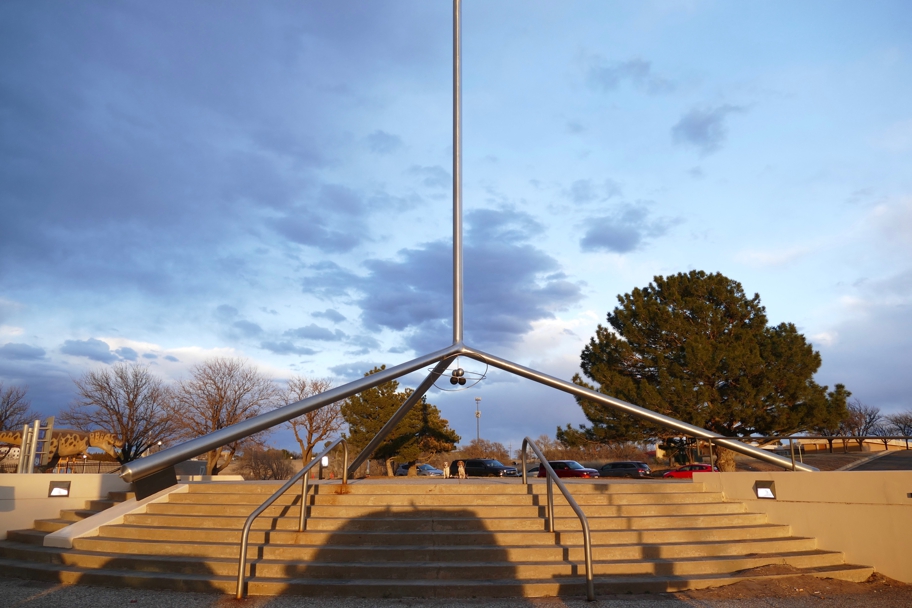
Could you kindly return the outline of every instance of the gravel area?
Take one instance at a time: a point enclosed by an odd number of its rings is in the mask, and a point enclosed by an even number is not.
[[[162,591],[145,591],[84,586],[64,586],[50,583],[0,577],[0,606],[7,608],[103,608],[111,606],[134,608],[285,608],[305,606],[309,608],[403,608],[410,607],[455,608],[675,608],[689,606],[705,608],[787,608],[822,607],[907,608],[912,605],[912,586],[874,576],[870,582],[857,584],[798,577],[777,579],[762,585],[736,585],[708,590],[652,596],[605,596],[592,603],[579,599],[542,598],[532,599],[423,600],[415,599],[359,599],[355,598],[323,599],[298,596],[254,597],[238,601],[227,595]]]

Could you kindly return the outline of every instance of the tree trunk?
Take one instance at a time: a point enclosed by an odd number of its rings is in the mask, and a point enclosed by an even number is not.
[[[735,452],[720,446],[715,446],[716,465],[721,472],[735,472],[736,468],[735,461]]]
[[[206,474],[212,476],[217,474],[217,466],[220,453],[220,450],[212,450],[207,453],[207,459]]]
[[[389,458],[385,460],[385,464],[387,472],[387,476],[390,477],[394,477],[393,464],[393,459]]]

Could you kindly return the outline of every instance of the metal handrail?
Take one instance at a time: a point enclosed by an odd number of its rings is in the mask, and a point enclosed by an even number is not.
[[[792,471],[798,470],[798,464],[795,457],[795,441],[801,440],[810,440],[815,441],[825,440],[832,443],[838,440],[843,442],[863,440],[875,440],[879,441],[906,440],[906,450],[910,449],[909,442],[912,437],[904,435],[865,435],[861,436],[847,435],[790,435],[788,436],[748,436],[733,438],[743,442],[756,442],[761,445],[769,444],[773,442],[788,442],[788,447]],[[713,440],[708,438],[710,465],[715,469],[715,461]],[[798,448],[798,459],[803,466],[803,449],[799,441]],[[696,437],[698,443],[701,438]]]
[[[547,472],[547,511],[549,531],[555,534],[554,515],[553,485],[555,483],[580,520],[583,534],[586,569],[587,593],[587,601],[595,601],[595,594],[592,567],[592,555],[590,530],[587,518],[564,484],[557,475],[539,448],[530,438],[526,437],[523,441],[521,450],[522,470],[522,481],[524,485],[528,485],[526,466],[526,446],[530,446],[540,461],[540,465]]]
[[[300,479],[302,479],[301,504],[300,503],[301,513],[299,520],[299,532],[304,532],[306,505],[306,495],[309,486],[308,482],[310,470],[325,456],[341,443],[344,451],[344,460],[342,484],[348,484],[348,445],[344,438],[339,438],[331,444],[315,458],[305,466],[269,498],[256,509],[251,514],[247,519],[242,530],[236,596],[237,600],[243,598],[247,557],[248,539],[253,522],[261,514]]]

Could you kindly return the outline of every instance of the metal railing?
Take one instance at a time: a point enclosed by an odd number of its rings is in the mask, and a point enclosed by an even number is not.
[[[586,570],[587,592],[587,598],[590,602],[595,600],[595,594],[592,567],[592,555],[590,530],[588,520],[582,510],[569,491],[557,475],[540,449],[530,438],[526,437],[523,441],[521,450],[522,470],[522,481],[525,486],[529,484],[526,467],[527,463],[526,456],[526,449],[528,445],[539,459],[541,467],[546,471],[547,487],[547,512],[549,532],[556,533],[554,522],[554,499],[553,487],[555,483],[580,521],[583,535]]]
[[[905,449],[910,450],[909,442],[912,437],[904,435],[869,435],[861,436],[839,435],[828,436],[822,435],[796,435],[792,436],[764,436],[758,437],[750,436],[734,438],[742,442],[755,442],[761,445],[777,442],[787,442],[787,446],[781,449],[788,449],[791,465],[791,471],[797,471],[804,465],[803,456],[807,451],[801,444],[801,440],[817,442],[822,441],[832,442],[841,441],[844,445],[851,441],[906,441]],[[707,438],[710,465],[715,467],[714,443],[712,438]],[[700,452],[699,442],[704,439],[693,437],[697,444],[697,451]]]
[[[342,444],[344,453],[344,462],[342,484],[348,484],[348,445],[343,437],[335,441],[296,474],[269,498],[256,509],[251,514],[247,519],[242,530],[236,594],[237,599],[243,599],[247,558],[248,538],[254,520],[260,515],[300,479],[302,479],[299,526],[298,532],[304,532],[306,521],[306,497],[309,487],[309,472],[315,466],[330,452],[340,444]]]

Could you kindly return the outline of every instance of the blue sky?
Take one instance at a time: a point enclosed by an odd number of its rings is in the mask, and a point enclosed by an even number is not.
[[[0,15],[0,381],[28,385],[34,407],[49,415],[73,399],[73,381],[87,370],[121,361],[144,362],[170,382],[210,356],[244,356],[280,381],[293,373],[347,380],[381,363],[392,365],[450,343],[451,63],[450,2],[414,0],[373,2],[3,2]],[[822,354],[821,383],[843,382],[860,399],[887,412],[909,408],[912,320],[912,11],[907,2],[559,2],[466,0],[464,7],[464,179],[466,216],[466,339],[471,345],[567,379],[577,370],[579,352],[619,295],[662,275],[697,269],[725,274],[761,297],[771,322],[794,322]],[[430,394],[465,440],[474,438],[474,396],[482,397],[482,436],[510,444],[584,419],[570,397],[494,372],[472,391]]]

